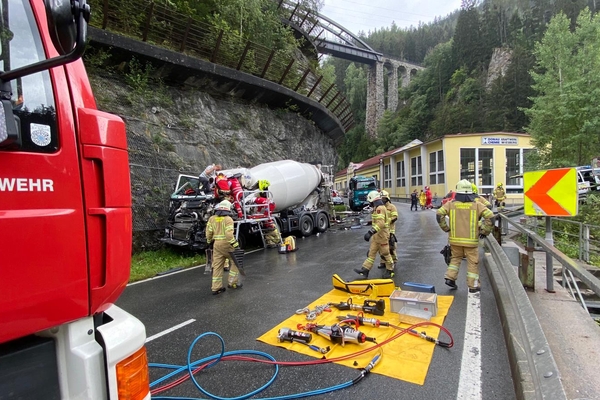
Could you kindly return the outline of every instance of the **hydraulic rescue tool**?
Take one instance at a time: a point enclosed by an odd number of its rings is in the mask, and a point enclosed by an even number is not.
[[[296,314],[306,314],[306,320],[310,321],[314,320],[320,315],[324,312],[331,312],[330,303],[327,303],[322,305],[318,305],[312,310],[308,307],[303,308],[296,311]]]
[[[287,328],[281,328],[278,332],[278,340],[281,342],[286,342],[299,343],[303,344],[316,351],[322,354],[326,354],[330,349],[330,347],[322,348],[318,346],[309,344],[312,339],[311,333],[305,332],[297,331]]]
[[[363,333],[346,324],[342,325],[337,324],[329,326],[325,325],[307,324],[305,327],[299,324],[298,328],[315,333],[329,340],[333,343],[342,345],[343,346],[347,343],[352,343],[361,344],[367,342],[371,342],[376,343],[376,338],[370,337]]]
[[[361,311],[365,313],[377,315],[384,315],[385,309],[385,302],[383,299],[375,300],[371,300],[369,299],[365,300],[362,306],[361,305],[353,304],[352,298],[348,298],[347,302],[343,302],[336,304],[331,304],[339,310],[346,310]]]
[[[352,321],[358,326],[363,325],[369,325],[375,327],[379,327],[381,326],[392,327],[397,330],[401,330],[405,329],[391,324],[385,321],[381,321],[375,318],[366,318],[360,315],[352,315],[350,314],[345,316],[337,316],[337,320],[349,322]],[[433,343],[441,347],[448,348],[452,347],[450,343],[444,342],[437,339],[426,334],[426,332],[419,332],[413,329],[407,329],[407,332],[412,335],[418,337]]]

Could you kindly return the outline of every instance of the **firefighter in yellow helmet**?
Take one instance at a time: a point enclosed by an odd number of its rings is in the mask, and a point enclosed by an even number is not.
[[[383,278],[392,278],[394,274],[393,271],[393,261],[390,255],[389,243],[390,239],[389,226],[390,217],[378,191],[370,191],[367,196],[367,200],[373,209],[372,214],[372,227],[364,236],[364,240],[369,241],[373,236],[366,260],[364,261],[361,269],[354,269],[354,271],[363,277],[368,278],[369,273],[374,264],[377,253],[379,253],[382,260],[385,262],[386,270],[383,275]]]
[[[493,213],[481,203],[475,200],[471,183],[466,180],[461,180],[456,187],[456,193],[454,201],[446,203],[438,209],[436,215],[437,221],[441,229],[449,233],[449,242],[451,249],[451,260],[445,275],[445,283],[453,289],[457,288],[456,282],[463,257],[467,258],[467,283],[470,293],[480,292],[479,273],[479,255],[478,251],[479,239],[486,236],[491,232]],[[480,218],[484,218],[483,224],[479,227]],[[445,218],[449,218],[449,226]]]
[[[395,225],[397,221],[398,217],[398,212],[396,206],[392,204],[389,193],[385,190],[381,190],[381,198],[387,211],[388,211],[390,236],[389,245],[390,253],[392,260],[394,264],[394,268],[396,267],[397,259],[396,245],[397,241],[395,234]],[[385,262],[381,258],[379,267],[377,267],[381,269],[386,268]]]
[[[475,199],[475,201],[477,201],[485,205],[488,209],[492,210],[492,204],[486,199],[478,194],[478,188],[476,184],[474,182],[472,185],[472,189]]]
[[[213,295],[218,295],[226,290],[223,284],[223,275],[225,260],[229,259],[230,269],[228,279],[228,287],[234,289],[241,288],[242,284],[239,281],[239,270],[232,258],[232,254],[235,249],[239,248],[239,244],[234,235],[234,223],[231,214],[232,203],[227,200],[223,200],[215,207],[215,213],[208,221],[206,228],[206,235],[207,243],[213,248],[212,273],[212,284],[211,289]]]
[[[502,183],[498,183],[496,188],[493,193],[493,194],[495,201],[495,205],[501,213],[504,209],[505,205],[506,194]]]

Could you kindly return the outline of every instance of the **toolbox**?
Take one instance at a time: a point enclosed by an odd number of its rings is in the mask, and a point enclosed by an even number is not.
[[[399,313],[404,308],[410,308],[427,312],[431,312],[432,317],[437,315],[437,294],[433,293],[420,292],[401,290],[395,290],[390,296],[390,307],[392,312]]]
[[[418,292],[435,293],[435,286],[430,284],[426,284],[411,282],[404,282],[402,286],[404,290]]]

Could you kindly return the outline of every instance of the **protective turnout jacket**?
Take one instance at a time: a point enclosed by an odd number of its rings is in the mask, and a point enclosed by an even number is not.
[[[390,236],[389,224],[390,220],[386,207],[381,203],[377,206],[376,206],[372,213],[372,227],[377,233],[373,237],[373,241],[379,243],[388,243]]]
[[[440,207],[437,211],[437,220],[441,229],[449,233],[449,243],[452,245],[468,247],[477,247],[479,242],[479,234],[482,233],[486,235],[490,234],[492,227],[492,219],[495,214],[480,202],[460,202],[455,200],[447,203]],[[479,228],[479,219],[484,218],[481,228]],[[449,216],[449,227],[446,221],[446,216]]]
[[[398,214],[397,207],[390,202],[385,203],[385,207],[388,213],[389,222],[388,222],[390,234],[395,234],[395,225],[397,221],[398,217]]]
[[[492,209],[492,205],[488,200],[483,197],[479,196],[477,196],[474,200],[481,203],[489,209],[491,210]]]
[[[499,201],[504,201],[506,198],[505,190],[502,188],[496,188],[493,193],[495,199]]]
[[[233,246],[236,242],[236,239],[234,235],[234,224],[233,219],[229,216],[224,216],[212,215],[207,223],[206,232],[206,238],[208,243],[215,241],[221,240],[226,241]]]

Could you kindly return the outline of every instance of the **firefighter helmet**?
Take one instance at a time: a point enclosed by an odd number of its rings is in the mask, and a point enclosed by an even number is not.
[[[381,195],[378,191],[374,190],[374,191],[369,192],[367,196],[367,200],[369,203],[373,203],[376,199],[377,200],[381,199]]]
[[[270,182],[269,181],[265,179],[262,179],[258,181],[258,186],[260,191],[263,191],[268,190],[269,186],[270,186]]]
[[[232,207],[232,203],[231,202],[227,200],[223,200],[216,206],[216,210],[223,211],[230,211]]]
[[[497,184],[497,187],[501,188],[502,186],[503,188],[503,184],[501,182]]]
[[[381,198],[388,198],[386,199],[390,200],[390,197],[389,192],[385,191],[387,190],[382,190],[380,194],[381,196]]]
[[[457,183],[456,188],[456,192],[460,194],[473,194],[473,190],[471,182],[467,180],[462,180]]]
[[[472,186],[472,190],[474,194],[478,194],[478,189],[477,185],[473,183]]]

